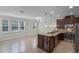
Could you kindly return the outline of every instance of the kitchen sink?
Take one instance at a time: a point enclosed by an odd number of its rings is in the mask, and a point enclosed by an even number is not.
[[[48,34],[52,34],[57,32],[59,31],[54,31],[47,33]]]

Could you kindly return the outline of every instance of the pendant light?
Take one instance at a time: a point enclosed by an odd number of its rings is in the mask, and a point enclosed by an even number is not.
[[[47,12],[45,12],[45,27],[48,27],[47,23],[48,21],[47,16]]]
[[[50,27],[54,26],[52,24],[52,15],[50,15]]]
[[[52,22],[52,15],[54,12],[55,11],[50,11],[50,27],[53,27]]]

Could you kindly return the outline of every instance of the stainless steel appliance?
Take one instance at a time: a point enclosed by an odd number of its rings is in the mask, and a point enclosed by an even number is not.
[[[74,24],[65,24],[65,27],[64,32],[65,30],[64,35],[65,41],[68,42],[73,43],[74,35]]]

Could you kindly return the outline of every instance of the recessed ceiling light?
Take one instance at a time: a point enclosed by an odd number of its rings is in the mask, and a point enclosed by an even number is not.
[[[72,9],[73,7],[74,6],[69,6],[69,9]]]
[[[44,26],[47,27],[47,25]]]
[[[73,15],[73,13],[70,13],[70,15]]]
[[[50,11],[50,13],[54,13],[54,11]]]

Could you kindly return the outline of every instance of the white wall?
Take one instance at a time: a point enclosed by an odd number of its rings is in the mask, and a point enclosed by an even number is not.
[[[54,19],[53,18],[51,24],[49,19],[47,22],[47,24],[44,19],[43,18],[41,22],[39,22],[39,33],[45,33],[50,32],[56,29],[54,27],[56,24],[56,20]],[[47,27],[45,27],[45,25],[46,23],[47,25]],[[52,27],[49,26],[52,24]]]
[[[45,23],[46,20],[42,19],[42,21],[38,21],[35,19],[29,19],[25,18],[27,19],[13,17],[9,16],[0,16],[0,41],[4,40],[13,39],[14,39],[26,36],[31,36],[35,35],[39,33],[45,33],[53,31],[54,29],[55,28],[51,27],[50,26],[51,23],[53,26],[56,25],[56,20],[54,18],[50,24],[50,21],[50,20],[47,21],[49,22]],[[12,25],[12,22],[13,18],[18,19],[19,22],[22,21],[26,22],[25,23],[25,30],[23,31],[19,30],[15,32],[14,33],[11,29],[12,27],[11,23]],[[5,19],[9,21],[9,32],[2,32],[2,20]],[[36,28],[34,30],[33,27],[33,23],[36,23]],[[49,26],[45,27],[45,25],[46,24]]]
[[[23,31],[19,30],[15,32],[14,33],[11,29],[12,25],[11,26],[12,22],[12,21],[14,17],[6,16],[0,16],[0,41],[11,39],[18,38],[26,36],[30,36],[35,35],[38,33],[38,22],[34,19],[28,19],[16,18],[15,16],[15,19],[18,19],[19,23],[21,21],[23,21],[25,22],[25,30]],[[2,20],[5,19],[9,21],[9,31],[7,32],[2,32]],[[33,23],[37,23],[36,28],[37,29],[33,29]]]

